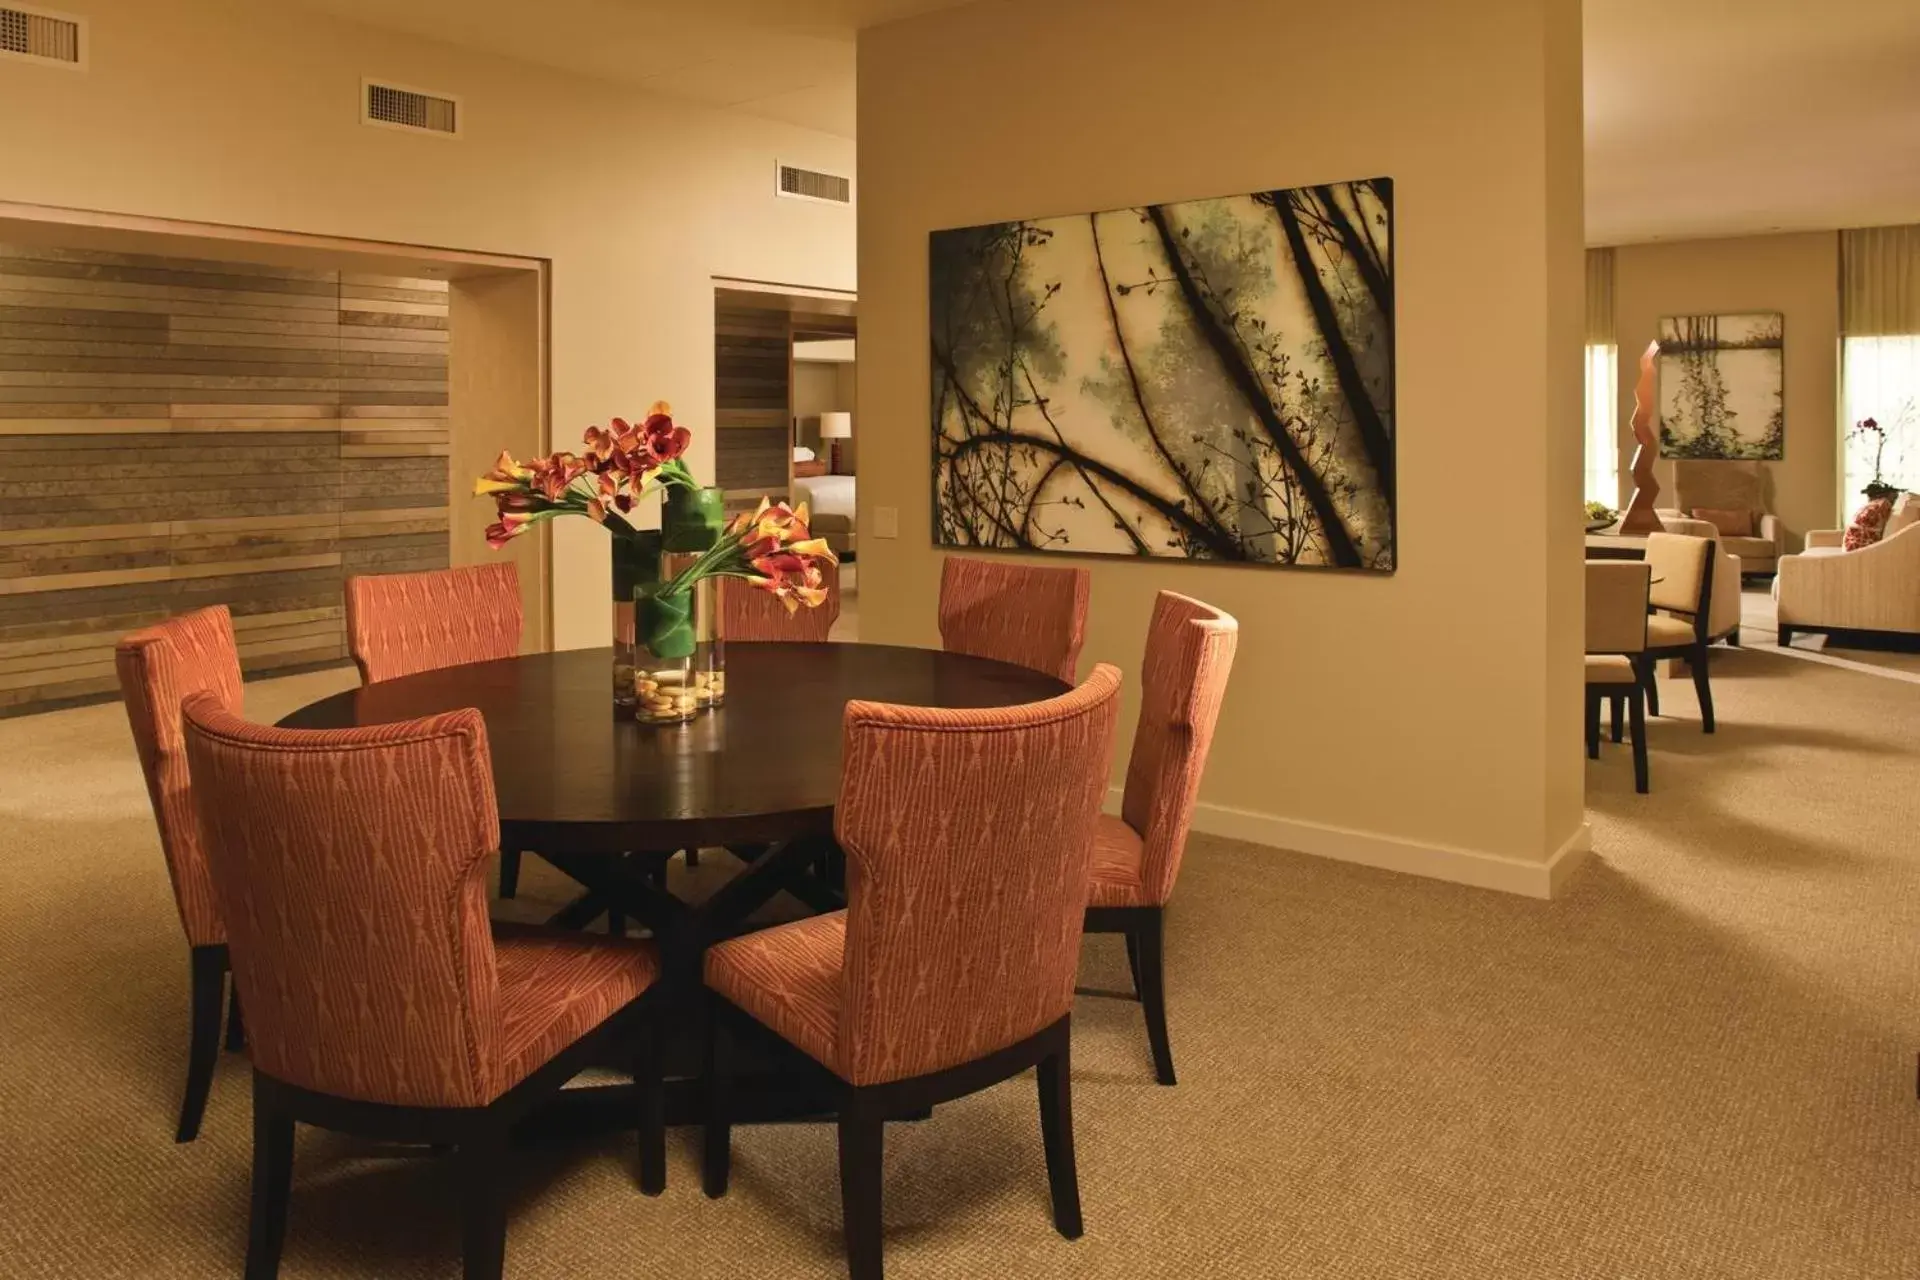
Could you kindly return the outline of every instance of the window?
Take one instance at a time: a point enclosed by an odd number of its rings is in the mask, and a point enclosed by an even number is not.
[[[1590,343],[1586,346],[1585,453],[1584,497],[1588,502],[1600,502],[1612,509],[1620,504],[1617,399],[1617,347],[1611,343]]]
[[[1920,489],[1920,334],[1847,337],[1843,347],[1844,443],[1842,518],[1851,514],[1863,500],[1862,491],[1875,477],[1876,453],[1882,481],[1904,489]],[[1879,437],[1854,432],[1853,425],[1871,416],[1884,432],[1884,448]]]

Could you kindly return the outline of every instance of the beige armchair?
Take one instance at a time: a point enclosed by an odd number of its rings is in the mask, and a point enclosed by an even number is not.
[[[1673,464],[1675,507],[1658,511],[1664,523],[1668,517],[1695,518],[1698,511],[1734,511],[1752,514],[1751,534],[1724,534],[1719,537],[1723,547],[1740,558],[1743,574],[1774,573],[1785,548],[1785,534],[1778,518],[1764,508],[1764,472],[1757,461],[1675,460]]]
[[[1809,533],[1807,551],[1782,558],[1774,585],[1780,645],[1790,644],[1796,632],[1848,630],[1920,635],[1920,495],[1908,493],[1899,500],[1880,542],[1852,552],[1842,550],[1844,536],[1839,530]]]

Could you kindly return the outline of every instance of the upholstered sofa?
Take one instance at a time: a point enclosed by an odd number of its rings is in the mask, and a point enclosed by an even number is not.
[[[1805,552],[1781,558],[1774,586],[1780,644],[1789,644],[1795,632],[1848,630],[1920,635],[1920,495],[1908,492],[1899,499],[1880,542],[1851,552],[1843,550],[1843,531],[1810,531]]]
[[[1773,573],[1784,550],[1785,533],[1777,517],[1766,510],[1763,496],[1765,476],[1758,462],[1683,459],[1673,461],[1673,495],[1676,507],[1659,509],[1661,518],[1700,518],[1696,513],[1708,511],[1749,513],[1751,534],[1728,533],[1719,535],[1723,548],[1739,557],[1743,574]]]

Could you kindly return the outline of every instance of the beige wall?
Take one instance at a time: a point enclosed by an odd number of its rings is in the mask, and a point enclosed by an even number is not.
[[[1806,530],[1837,527],[1838,513],[1839,412],[1837,394],[1839,336],[1838,235],[1834,232],[1810,233],[1631,245],[1615,249],[1615,325],[1620,365],[1621,468],[1624,498],[1630,494],[1631,433],[1629,423],[1640,354],[1656,336],[1662,316],[1779,310],[1784,316],[1785,458],[1767,465],[1773,509],[1788,530],[1789,550],[1798,549]],[[1658,472],[1663,491],[1658,505],[1671,505],[1671,464],[1662,462]]]
[[[1393,577],[1095,560],[1087,661],[1112,660],[1137,679],[1146,622],[1158,589],[1196,594],[1239,615],[1244,636],[1203,796],[1202,826],[1318,852],[1543,893],[1548,858],[1581,834],[1579,436],[1582,307],[1579,10],[1575,0],[1493,0],[1467,7],[1398,0],[1346,5],[1188,0],[1173,22],[1159,0],[1046,0],[980,4],[865,32],[860,47],[860,387],[862,639],[934,643],[939,554],[930,545],[926,234],[939,228],[1377,175],[1395,179],[1401,567]],[[900,538],[874,537],[875,509],[898,506]],[[982,92],[982,69],[1017,93]]]
[[[692,425],[710,422],[714,393],[713,275],[854,287],[852,211],[771,196],[775,158],[849,173],[854,145],[845,139],[651,97],[633,88],[580,80],[522,64],[302,14],[291,6],[231,5],[214,0],[66,0],[60,7],[91,19],[91,67],[84,74],[0,60],[0,121],[33,123],[31,142],[15,130],[0,169],[0,199],[550,258],[552,434],[565,443],[587,425],[667,397]],[[610,629],[606,538],[579,521],[555,527],[555,644],[564,647],[605,643]],[[371,75],[463,97],[466,134],[456,141],[414,136],[357,122],[361,77]],[[713,437],[703,430],[695,447],[695,467],[709,471]]]

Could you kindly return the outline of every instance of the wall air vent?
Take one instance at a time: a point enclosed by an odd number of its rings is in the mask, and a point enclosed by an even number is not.
[[[83,20],[73,16],[8,4],[0,6],[0,57],[16,58],[74,69],[83,69],[85,65],[85,26]]]
[[[461,113],[459,99],[449,96],[368,80],[363,82],[362,119],[371,125],[446,136],[458,136],[461,131]]]
[[[780,162],[777,166],[776,196],[787,198],[802,199],[846,205],[851,203],[851,180],[843,176],[800,168]]]

